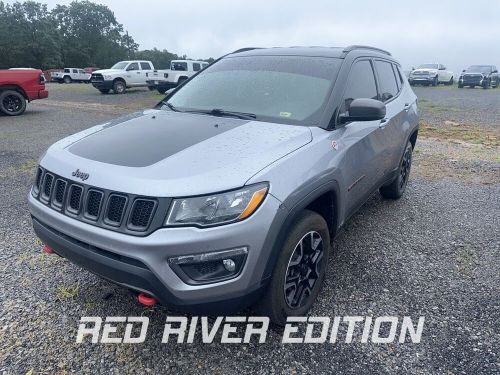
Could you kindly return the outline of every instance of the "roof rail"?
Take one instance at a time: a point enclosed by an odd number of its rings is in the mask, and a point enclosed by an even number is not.
[[[351,45],[343,49],[343,52],[346,53],[350,52],[357,49],[366,49],[375,51],[383,53],[388,55],[391,56],[391,53],[385,50],[378,48],[369,46],[361,45]]]
[[[262,47],[244,47],[246,48],[241,48],[237,50],[230,53],[229,54],[239,53],[248,51],[258,49],[262,49]]]

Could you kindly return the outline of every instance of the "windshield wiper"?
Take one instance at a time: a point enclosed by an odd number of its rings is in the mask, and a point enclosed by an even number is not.
[[[182,111],[167,101],[162,101],[163,104],[167,106],[170,110],[177,112],[184,112]]]
[[[208,113],[217,116],[222,116],[222,117],[226,116],[233,117],[238,117],[236,118],[251,120],[256,119],[256,115],[252,113],[239,112],[235,111],[228,111],[221,109],[215,108],[206,112]]]

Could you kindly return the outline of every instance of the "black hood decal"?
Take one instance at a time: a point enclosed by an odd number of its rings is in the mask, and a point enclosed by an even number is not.
[[[80,140],[68,148],[70,152],[81,157],[105,163],[130,167],[145,167],[153,164],[198,143],[249,122],[245,120],[228,118],[219,118],[207,115],[203,115],[163,111],[146,114],[104,129]]]

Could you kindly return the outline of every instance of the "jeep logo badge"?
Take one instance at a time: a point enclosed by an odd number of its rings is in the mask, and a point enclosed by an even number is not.
[[[87,173],[83,173],[78,169],[72,173],[72,176],[79,178],[83,181],[87,180],[89,178],[89,174]]]

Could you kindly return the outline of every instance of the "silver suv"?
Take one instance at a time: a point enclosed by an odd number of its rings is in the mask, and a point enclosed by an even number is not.
[[[169,307],[196,313],[227,313],[251,305],[278,324],[283,324],[288,316],[306,314],[316,298],[324,278],[333,239],[350,216],[378,189],[385,198],[400,198],[407,186],[418,127],[416,97],[402,72],[399,63],[383,50],[361,45],[344,48],[280,48],[239,50],[218,60],[169,94],[157,107],[97,126],[66,138],[52,145],[41,159],[29,200],[34,228],[46,248],[106,279],[136,291],[144,304],[159,301]]]

